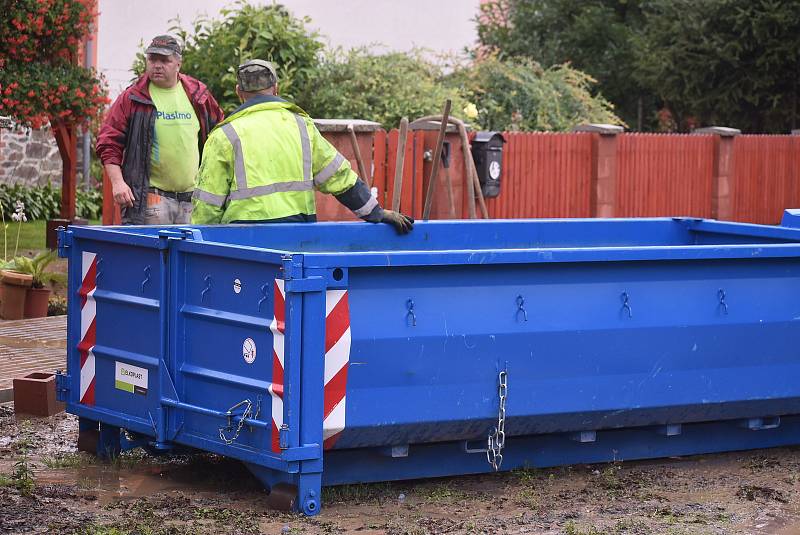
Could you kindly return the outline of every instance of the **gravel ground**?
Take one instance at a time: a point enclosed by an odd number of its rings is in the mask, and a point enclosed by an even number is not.
[[[15,420],[11,405],[0,405],[0,533],[35,533],[129,535],[337,533],[381,534],[470,533],[517,533],[587,535],[612,534],[800,534],[800,449],[786,448],[650,461],[518,471],[502,474],[338,487],[324,491],[322,515],[312,518],[268,509],[264,488],[239,463],[209,454],[157,459],[138,451],[127,452],[110,464],[76,452],[77,418],[63,413],[48,419]]]

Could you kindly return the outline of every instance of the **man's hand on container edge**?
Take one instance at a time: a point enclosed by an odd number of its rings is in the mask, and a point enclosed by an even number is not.
[[[402,235],[410,232],[413,228],[414,220],[411,218],[401,213],[385,209],[383,211],[383,216],[380,222],[392,225],[398,233]]]

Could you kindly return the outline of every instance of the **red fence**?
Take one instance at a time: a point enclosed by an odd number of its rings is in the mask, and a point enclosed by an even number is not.
[[[733,218],[738,221],[762,223],[777,223],[776,217],[786,208],[800,206],[800,187],[798,186],[800,158],[800,139],[795,136],[773,136],[750,135],[735,137],[733,144],[733,177],[732,198]]]
[[[503,171],[500,196],[486,201],[489,214],[491,218],[543,218],[566,217],[591,217],[593,154],[592,134],[523,133],[512,132],[503,134],[507,142],[503,156]]]
[[[633,134],[620,134],[617,139],[617,162],[616,217],[641,217],[671,215],[680,216],[711,217],[714,161],[714,136]]]
[[[800,136],[730,136],[727,132],[698,135],[616,134],[610,133],[530,133],[506,132],[500,196],[485,200],[490,218],[615,217],[688,216],[771,224],[779,223],[784,208],[800,207]],[[419,130],[408,133],[401,196],[400,210],[420,219],[431,173],[431,156],[436,144],[437,130]],[[392,204],[398,135],[397,129],[387,132],[379,129],[359,132],[358,142],[370,183],[377,191],[379,201],[389,208]],[[458,134],[454,131],[447,134],[451,149],[450,168],[440,170],[433,197],[431,219],[469,218],[469,201],[465,179],[465,165]],[[318,216],[322,220],[354,219],[333,197],[317,195]],[[341,130],[323,134],[357,167],[349,136]],[[110,187],[105,185],[104,224],[115,222]]]

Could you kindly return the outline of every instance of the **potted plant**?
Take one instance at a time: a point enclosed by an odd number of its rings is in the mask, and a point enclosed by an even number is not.
[[[46,271],[47,266],[57,258],[56,251],[42,251],[32,258],[22,256],[14,258],[10,269],[15,272],[26,274],[32,277],[31,287],[27,291],[24,310],[24,318],[30,318],[44,317],[47,315],[48,305],[51,289],[46,286],[55,282],[64,283],[66,279],[64,274]]]

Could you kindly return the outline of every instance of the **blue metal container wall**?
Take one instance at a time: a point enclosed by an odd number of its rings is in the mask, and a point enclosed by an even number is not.
[[[800,229],[690,219],[442,222],[421,223],[412,235],[398,238],[389,227],[349,224],[202,227],[188,230],[134,228],[70,230],[62,234],[62,254],[70,257],[68,409],[83,418],[134,431],[161,448],[185,445],[241,459],[267,484],[297,483],[304,512],[318,511],[318,485],[491,471],[486,459],[487,437],[498,423],[500,373],[508,374],[506,468],[772,446],[799,442],[800,353],[795,344],[800,326]]]

